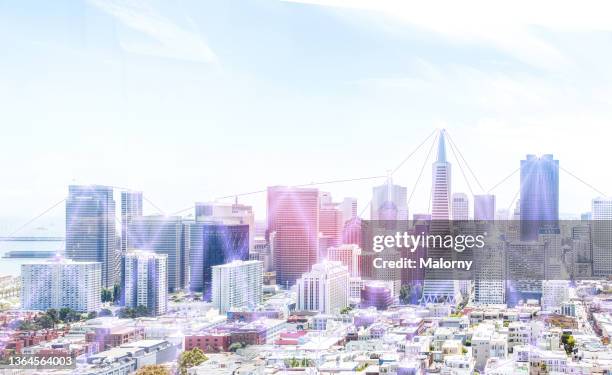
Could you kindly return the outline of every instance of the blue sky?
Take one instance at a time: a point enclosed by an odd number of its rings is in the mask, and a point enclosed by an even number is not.
[[[6,176],[0,187],[2,218],[29,218],[66,196],[69,183],[95,183],[136,188],[170,214],[197,201],[278,185],[386,174],[435,128],[446,127],[486,190],[516,168],[526,153],[554,153],[561,165],[606,193],[612,191],[612,178],[607,171],[612,113],[612,11],[606,2],[586,2],[575,8],[551,2],[512,2],[501,8],[482,1],[453,3],[355,0],[255,1],[41,1],[0,2],[0,99],[4,105],[0,115],[0,167]],[[596,193],[563,173],[561,177],[561,211],[585,212]],[[325,186],[335,197],[356,196],[364,206],[376,181]],[[421,152],[394,176],[395,182],[412,188],[426,153]],[[423,211],[428,207],[430,172],[428,165],[409,211]],[[508,207],[518,188],[518,175],[497,190],[499,208]],[[469,192],[457,165],[453,169],[454,191]],[[243,199],[255,206],[258,218],[264,218],[264,195]]]

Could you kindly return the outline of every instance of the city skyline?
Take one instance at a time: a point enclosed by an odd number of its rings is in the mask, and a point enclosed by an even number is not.
[[[410,13],[409,7],[387,2],[359,8],[358,1],[348,1],[345,7],[322,6],[289,2],[250,2],[242,9],[214,3],[185,5],[185,13],[173,11],[168,4],[121,1],[108,2],[92,1],[58,3],[56,12],[40,12],[35,2],[2,6],[2,47],[13,52],[1,62],[0,96],[7,105],[0,118],[9,130],[0,141],[1,167],[9,177],[0,188],[3,217],[28,219],[63,197],[68,184],[95,184],[123,186],[146,192],[161,209],[173,213],[197,201],[280,185],[384,174],[436,126],[448,129],[487,189],[506,176],[526,154],[553,154],[582,179],[612,195],[612,180],[591,162],[606,159],[610,117],[608,67],[612,59],[605,36],[610,24],[599,8],[580,7],[581,20],[567,16],[575,13],[570,5],[553,15],[538,8],[529,17],[508,8],[510,17],[495,25],[493,34],[486,27],[466,30],[459,22],[448,23],[428,5]],[[560,212],[577,213],[588,210],[592,193],[563,176]],[[333,196],[356,195],[363,207],[372,187],[385,181],[331,186]],[[457,19],[474,17],[470,9],[477,6],[498,20],[499,13],[478,2],[456,10]],[[396,184],[411,186],[418,160],[393,178]],[[416,193],[414,212],[422,211],[427,199],[426,189]],[[498,191],[498,206],[508,205],[514,191]],[[263,201],[245,199],[261,216]],[[262,19],[269,27],[259,30],[253,20]],[[46,25],[45,32],[27,27],[33,24]],[[469,192],[460,179],[456,191]],[[315,33],[306,25],[320,25]],[[456,28],[462,37],[452,36]]]

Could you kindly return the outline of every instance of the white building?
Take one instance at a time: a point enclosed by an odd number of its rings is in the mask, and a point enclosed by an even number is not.
[[[151,252],[134,250],[127,253],[124,258],[123,269],[123,293],[125,306],[134,308],[138,306],[145,306],[151,315],[162,315],[167,311],[168,291],[168,274],[167,269],[168,263],[166,254],[158,254]]]
[[[296,285],[298,294],[297,309],[304,311],[317,311],[327,314],[336,313],[341,309],[349,305],[349,275],[348,268],[339,262],[329,261],[313,265],[311,271],[302,275],[297,281]]]
[[[263,262],[256,260],[244,261],[236,260],[228,264],[212,266],[212,302],[215,308],[219,309],[220,313],[224,313],[233,308],[248,307],[255,307],[262,302],[263,274]]]
[[[65,307],[82,312],[97,311],[101,306],[101,262],[78,262],[66,259],[56,259],[48,261],[31,263],[21,265],[21,308],[27,310],[38,310],[59,309]]]
[[[483,370],[489,358],[497,358],[501,360],[506,358],[508,351],[507,335],[496,332],[494,324],[482,324],[477,327],[472,336],[471,344],[472,346],[472,355],[475,361],[476,368]]]
[[[330,247],[327,252],[327,261],[336,261],[340,262],[348,268],[349,273],[351,277],[360,277],[360,268],[361,250],[359,246],[352,244],[346,244],[335,247]]]
[[[593,276],[606,277],[612,273],[612,253],[610,250],[612,247],[612,198],[606,197],[601,197],[592,200],[592,216],[591,227]]]
[[[467,195],[464,193],[452,193],[452,220],[469,220],[469,201]]]
[[[542,307],[542,311],[551,312],[559,312],[561,308],[562,303],[569,299],[569,282],[565,280],[542,280],[542,299],[541,303]]]

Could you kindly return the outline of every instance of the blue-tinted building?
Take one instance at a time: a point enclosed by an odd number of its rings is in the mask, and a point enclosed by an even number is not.
[[[172,292],[186,288],[186,270],[183,259],[185,255],[185,243],[182,219],[180,216],[149,215],[149,216],[133,217],[128,226],[128,251],[132,249],[145,250],[159,254],[163,254],[167,255],[167,265],[168,291]]]
[[[234,260],[249,260],[249,225],[238,224],[232,225],[219,223],[201,222],[196,222],[189,223],[189,258],[190,290],[194,292],[202,292],[205,300],[210,300],[211,295],[212,273],[212,266],[224,264],[228,263]]]
[[[120,252],[116,243],[115,206],[112,187],[96,185],[79,186],[71,184],[66,202],[66,257],[78,261],[101,262],[102,286],[108,288],[120,282]]]
[[[521,161],[520,182],[520,203],[521,241],[532,241],[537,240],[540,231],[558,227],[559,211],[559,161],[553,159],[553,155],[548,154],[540,157],[533,155],[527,155],[526,159]]]

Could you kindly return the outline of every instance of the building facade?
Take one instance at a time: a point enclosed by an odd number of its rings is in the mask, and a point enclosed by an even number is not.
[[[212,304],[223,314],[233,308],[238,308],[242,307],[253,308],[257,307],[262,301],[263,275],[263,262],[256,260],[244,261],[236,260],[229,263],[212,267]]]

